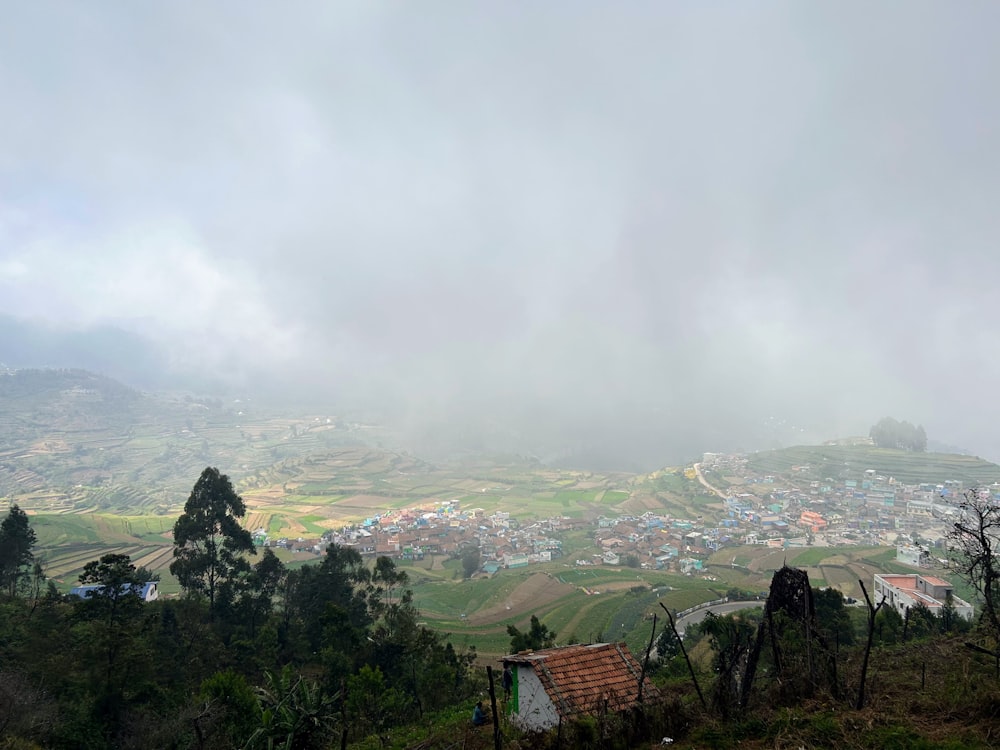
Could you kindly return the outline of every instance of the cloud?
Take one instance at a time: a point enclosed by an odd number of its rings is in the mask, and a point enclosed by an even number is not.
[[[0,312],[69,327],[114,325],[149,338],[179,371],[207,368],[302,397],[382,406],[422,435],[461,424],[461,436],[501,432],[531,444],[643,455],[641,464],[674,450],[759,445],[766,418],[774,415],[820,434],[862,430],[885,414],[926,424],[931,435],[1000,456],[984,404],[1000,371],[989,303],[997,273],[998,112],[998,54],[988,32],[1000,18],[989,3],[950,14],[931,4],[911,4],[905,13],[853,3],[824,7],[778,2],[767,6],[556,3],[413,6],[362,4],[91,6],[44,2],[13,7],[0,37],[0,92],[11,114],[0,123]]]

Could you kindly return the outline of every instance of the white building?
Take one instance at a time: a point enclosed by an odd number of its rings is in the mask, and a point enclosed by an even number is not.
[[[915,574],[876,574],[874,578],[874,600],[876,604],[884,598],[886,606],[890,606],[897,610],[901,616],[905,616],[907,609],[922,604],[939,617],[946,602],[950,601],[957,615],[971,621],[975,611],[972,605],[954,596],[952,585],[947,581],[938,577]]]
[[[929,552],[916,545],[908,544],[902,544],[897,546],[897,561],[904,564],[916,567],[930,567],[930,557]]]
[[[137,584],[126,584],[122,590],[121,594],[133,594],[139,597],[143,602],[150,602],[158,599],[158,591],[157,582],[150,581],[145,583]],[[94,596],[102,596],[107,587],[99,584],[91,584],[74,587],[70,590],[70,595],[84,599]]]
[[[503,663],[511,667],[513,678],[511,697],[504,707],[512,722],[523,729],[535,731],[553,728],[562,720],[606,710],[616,712],[629,710],[637,703],[641,666],[624,643],[599,643],[587,645],[576,645],[521,653],[502,658]],[[643,682],[643,698],[655,698],[660,694],[646,677]]]

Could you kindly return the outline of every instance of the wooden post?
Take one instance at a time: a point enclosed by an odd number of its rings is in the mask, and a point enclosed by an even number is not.
[[[494,744],[495,750],[501,750],[501,739],[499,721],[499,716],[497,707],[492,666],[486,665],[489,688],[489,693],[492,712]]]

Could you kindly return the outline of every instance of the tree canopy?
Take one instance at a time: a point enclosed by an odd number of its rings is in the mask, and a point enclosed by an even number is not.
[[[210,612],[215,612],[220,588],[232,584],[236,578],[250,572],[250,567],[242,553],[254,554],[252,535],[240,525],[239,519],[245,515],[245,502],[236,492],[228,477],[215,468],[207,466],[196,483],[184,507],[184,511],[174,525],[174,559],[169,568],[187,592],[208,596]]]
[[[982,620],[996,638],[1000,639],[1000,507],[994,501],[989,491],[973,489],[965,493],[963,501],[960,505],[961,515],[947,535],[953,550],[957,553],[954,562],[956,569],[980,595],[983,601]]]
[[[877,447],[897,449],[918,452],[926,452],[927,442],[926,433],[922,425],[915,426],[907,421],[900,422],[890,417],[885,417],[871,428],[869,435]]]
[[[9,596],[14,597],[22,586],[29,578],[33,560],[32,549],[36,540],[35,532],[30,526],[27,514],[13,503],[7,516],[0,524],[0,586]]]
[[[522,632],[513,625],[508,625],[507,631],[511,638],[511,654],[526,650],[535,650],[549,648],[555,646],[556,633],[540,622],[536,615],[532,615],[530,619],[530,626],[528,631]]]

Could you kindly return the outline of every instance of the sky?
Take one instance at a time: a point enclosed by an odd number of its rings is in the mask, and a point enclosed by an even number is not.
[[[1000,8],[993,2],[496,2],[90,3],[0,0],[0,363],[89,366],[138,384],[199,383],[329,408],[374,408],[419,447],[506,448],[549,458],[626,468],[653,467],[711,450],[741,450],[863,433],[883,415],[925,424],[930,438],[1000,459],[995,397],[1000,375],[1000,319],[995,310],[1000,264],[1000,47],[994,43]]]

